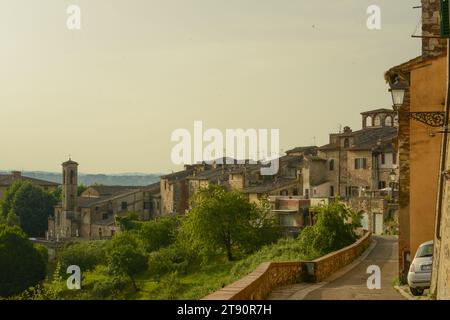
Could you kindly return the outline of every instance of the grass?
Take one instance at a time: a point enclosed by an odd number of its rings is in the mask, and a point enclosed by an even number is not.
[[[308,257],[303,254],[297,241],[288,239],[284,239],[275,244],[264,247],[256,253],[249,255],[238,261],[229,262],[223,257],[216,258],[204,266],[199,266],[192,271],[185,275],[176,275],[176,279],[177,283],[173,284],[179,289],[174,295],[168,298],[177,299],[196,300],[202,298],[211,293],[224,287],[254,271],[261,263],[272,261],[276,262],[281,261],[285,262],[292,261],[309,260],[316,257]],[[167,289],[164,285],[169,275],[162,277],[159,282],[155,282],[147,272],[139,276],[138,286],[143,289],[134,295],[131,299],[168,299]],[[147,286],[150,281],[152,286]]]

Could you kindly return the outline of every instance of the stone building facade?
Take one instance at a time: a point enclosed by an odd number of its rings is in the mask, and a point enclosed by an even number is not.
[[[327,160],[326,180],[329,184],[329,197],[347,198],[359,196],[363,190],[377,190],[389,188],[391,182],[388,178],[392,172],[398,173],[398,155],[396,147],[397,132],[395,111],[386,109],[379,109],[362,113],[363,126],[362,130],[354,131],[348,127],[344,128],[343,132],[335,134],[330,134],[329,144],[319,147],[319,156]]]
[[[436,205],[440,167],[441,137],[439,133],[439,124],[434,123],[433,117],[427,117],[435,112],[443,112],[446,99],[447,65],[445,40],[439,39],[440,31],[439,11],[440,1],[436,0],[422,0],[422,52],[421,56],[394,67],[386,72],[385,78],[391,85],[400,82],[407,86],[404,103],[398,110],[399,131],[398,136],[398,145],[400,165],[399,216],[399,276],[404,279],[408,272],[411,261],[414,256],[419,245],[434,238],[435,231]]]
[[[79,237],[89,239],[103,239],[112,237],[118,230],[115,219],[117,217],[123,217],[132,212],[138,215],[139,219],[144,221],[150,219],[159,215],[160,209],[160,183],[145,187],[113,186],[92,186],[87,188],[79,197],[77,193],[78,185],[78,163],[70,160],[63,163],[62,200],[60,204],[55,207],[54,216],[50,217],[48,221],[48,227],[47,238],[52,239],[61,240]]]

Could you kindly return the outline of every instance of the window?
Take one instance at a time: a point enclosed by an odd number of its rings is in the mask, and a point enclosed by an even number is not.
[[[391,116],[386,116],[385,121],[385,126],[391,126],[389,127],[393,126],[393,120]]]
[[[107,213],[103,213],[102,215],[102,219],[105,220],[109,219],[108,218],[108,214]]]
[[[294,188],[293,191],[293,196],[298,196],[299,195],[299,191],[298,188]]]
[[[294,227],[296,223],[295,224],[295,220],[294,216],[288,214],[286,215],[280,215],[280,225],[286,227]]]
[[[374,119],[374,126],[381,126],[381,120],[380,116],[376,116]]]
[[[350,142],[348,138],[345,138],[344,143],[344,148],[349,148],[350,144]]]
[[[97,212],[99,211],[99,207],[97,205],[95,208],[96,213]]]
[[[72,169],[70,172],[70,184],[74,184],[74,172]]]
[[[153,203],[151,202],[145,202],[143,203],[144,209],[145,210],[152,210],[153,208]]]
[[[305,189],[305,195],[306,199],[309,199],[309,189]]]
[[[335,196],[334,191],[334,186],[330,186],[330,197],[334,197]]]
[[[127,210],[128,207],[128,203],[126,202],[122,202],[121,205],[121,210]]]
[[[396,165],[397,163],[397,153],[394,153],[392,154],[393,158],[393,164]]]
[[[367,159],[365,158],[356,158],[355,161],[355,169],[367,169]]]
[[[384,181],[379,181],[378,188],[379,190],[387,188],[386,187],[386,182]]]
[[[334,167],[335,163],[334,159],[330,159],[329,164],[329,171],[334,171]]]
[[[384,153],[382,153],[381,156],[381,164],[384,165],[386,164],[386,157]]]
[[[373,117],[370,116],[366,117],[366,119],[365,123],[366,127],[372,127],[372,118]]]

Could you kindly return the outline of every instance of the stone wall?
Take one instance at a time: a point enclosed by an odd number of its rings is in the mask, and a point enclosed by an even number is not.
[[[434,38],[432,37],[440,36],[440,0],[422,0],[422,36],[425,36],[422,39],[422,52],[424,57],[434,56],[438,56],[446,51],[446,39],[442,39]]]
[[[360,239],[355,243],[338,251],[334,252],[322,257],[315,260],[311,263],[313,268],[312,272],[313,280],[316,282],[320,282],[324,280],[339,270],[346,266],[350,264],[366,250],[369,246],[372,240],[371,233],[368,233]]]
[[[315,260],[307,262],[269,262],[261,264],[256,270],[247,276],[205,297],[204,300],[264,300],[274,288],[299,282],[302,277],[307,277],[317,282],[324,280],[340,269],[350,264],[367,249],[371,242],[371,233],[367,233],[355,243],[347,247]]]
[[[302,274],[302,262],[286,262],[282,263],[272,262],[268,262],[262,264],[253,272],[247,276],[220,290],[204,298],[204,300],[263,300],[269,295],[273,288],[280,286],[296,283]]]
[[[410,120],[409,116],[410,108],[410,92],[407,90],[404,103],[398,114],[399,126],[397,145],[399,152],[399,194],[398,198],[399,208],[399,222],[398,245],[399,273],[399,279],[406,279],[407,274],[410,262],[406,260],[406,256],[410,253],[410,181],[410,151],[411,147],[410,142]]]

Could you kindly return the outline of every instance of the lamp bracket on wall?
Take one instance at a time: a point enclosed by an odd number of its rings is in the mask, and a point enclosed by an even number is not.
[[[445,123],[445,112],[409,112],[409,116],[410,118],[423,123],[429,126],[434,127],[444,127]]]

